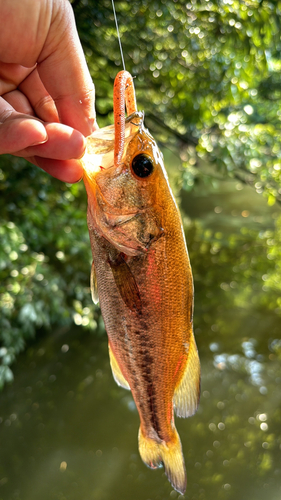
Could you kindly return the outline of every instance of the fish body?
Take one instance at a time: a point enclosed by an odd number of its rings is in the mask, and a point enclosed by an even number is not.
[[[143,124],[143,113],[135,112],[126,121],[124,149],[118,165],[114,161],[110,132],[106,147],[102,141],[93,141],[104,163],[90,166],[85,155],[84,160],[84,181],[88,196],[88,223],[93,259],[91,282],[93,298],[99,301],[109,341],[110,360],[114,378],[118,384],[131,391],[140,416],[139,447],[141,457],[148,466],[155,468],[164,464],[166,473],[173,487],[182,494],[186,489],[186,475],[180,440],[174,424],[174,410],[178,416],[185,417],[192,415],[197,410],[200,388],[200,371],[199,360],[192,327],[193,305],[193,280],[180,214],[169,185],[161,154],[155,141]],[[91,154],[90,145],[88,159]]]

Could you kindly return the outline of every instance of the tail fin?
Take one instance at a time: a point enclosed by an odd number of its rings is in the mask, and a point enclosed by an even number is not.
[[[140,427],[139,432],[139,450],[141,458],[148,467],[153,468],[161,467],[164,464],[166,474],[170,482],[174,489],[183,495],[186,489],[186,483],[187,483],[185,466],[180,439],[176,429],[174,429],[174,437],[168,442],[158,442],[153,439],[145,437]]]

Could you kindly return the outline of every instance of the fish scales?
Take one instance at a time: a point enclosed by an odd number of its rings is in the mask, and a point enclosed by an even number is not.
[[[174,376],[179,356],[182,355],[184,345],[190,341],[190,332],[187,327],[191,322],[191,318],[186,319],[182,314],[183,307],[169,282],[175,281],[178,287],[186,290],[181,299],[187,303],[191,283],[181,283],[184,273],[180,272],[177,260],[173,258],[177,246],[172,234],[159,239],[152,253],[140,258],[132,257],[127,261],[131,271],[137,282],[141,297],[143,311],[130,311],[121,297],[114,279],[108,259],[110,251],[109,244],[96,236],[91,237],[101,307],[106,329],[112,350],[124,375],[130,386],[137,405],[146,398],[149,405],[151,398],[146,390],[147,386],[153,383],[155,398],[154,406],[159,407],[157,414],[163,416],[160,420],[162,424],[159,430],[159,438],[166,441],[170,438],[171,418],[165,410],[173,398],[173,392],[180,374]],[[151,419],[155,418],[147,406],[140,414],[143,427],[149,434],[151,426]],[[182,262],[179,267],[183,270],[184,263],[188,271],[186,263]],[[188,303],[184,310],[190,311]],[[136,374],[132,378],[132,369]],[[170,250],[170,240],[173,244]],[[138,387],[142,387],[142,393]]]
[[[143,126],[143,113],[136,112],[127,119],[125,144],[121,157],[105,148],[108,157],[106,163],[92,170],[84,157],[84,180],[88,195],[88,222],[93,258],[93,276],[94,295],[98,292],[101,310],[109,340],[111,365],[115,379],[119,385],[131,390],[140,417],[139,448],[141,456],[146,464],[154,469],[164,463],[166,473],[174,488],[183,494],[186,486],[186,475],[180,440],[174,424],[174,409],[179,416],[189,416],[195,412],[198,404],[200,385],[200,371],[198,355],[192,328],[193,292],[193,280],[179,211],[170,188],[161,155],[153,138]]]

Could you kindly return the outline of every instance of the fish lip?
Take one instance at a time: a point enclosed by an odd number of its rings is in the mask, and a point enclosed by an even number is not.
[[[90,179],[93,177],[103,169],[115,168],[114,163],[114,149],[115,137],[114,124],[97,130],[94,133],[87,137],[87,144],[85,154],[80,160],[84,171],[84,177]],[[125,120],[125,143],[128,143],[138,131],[143,129],[144,125],[144,111],[137,111],[129,115]]]

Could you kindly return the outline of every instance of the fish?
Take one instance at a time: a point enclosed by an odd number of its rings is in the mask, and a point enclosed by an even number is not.
[[[95,132],[88,138],[86,152],[82,160],[84,174],[83,178],[88,198],[87,220],[93,259],[91,274],[91,289],[93,301],[99,302],[108,337],[109,355],[113,376],[118,385],[131,391],[140,419],[138,439],[140,456],[146,465],[153,469],[164,466],[166,474],[173,488],[181,494],[185,493],[187,482],[186,470],[180,438],[175,425],[174,414],[180,417],[189,417],[197,411],[200,393],[200,363],[193,331],[193,278],[180,213],[170,187],[163,161],[163,156],[150,132],[144,127],[144,113],[137,110],[133,81],[128,71],[120,71],[114,80],[114,126],[109,126]],[[128,115],[125,119],[125,107]]]

